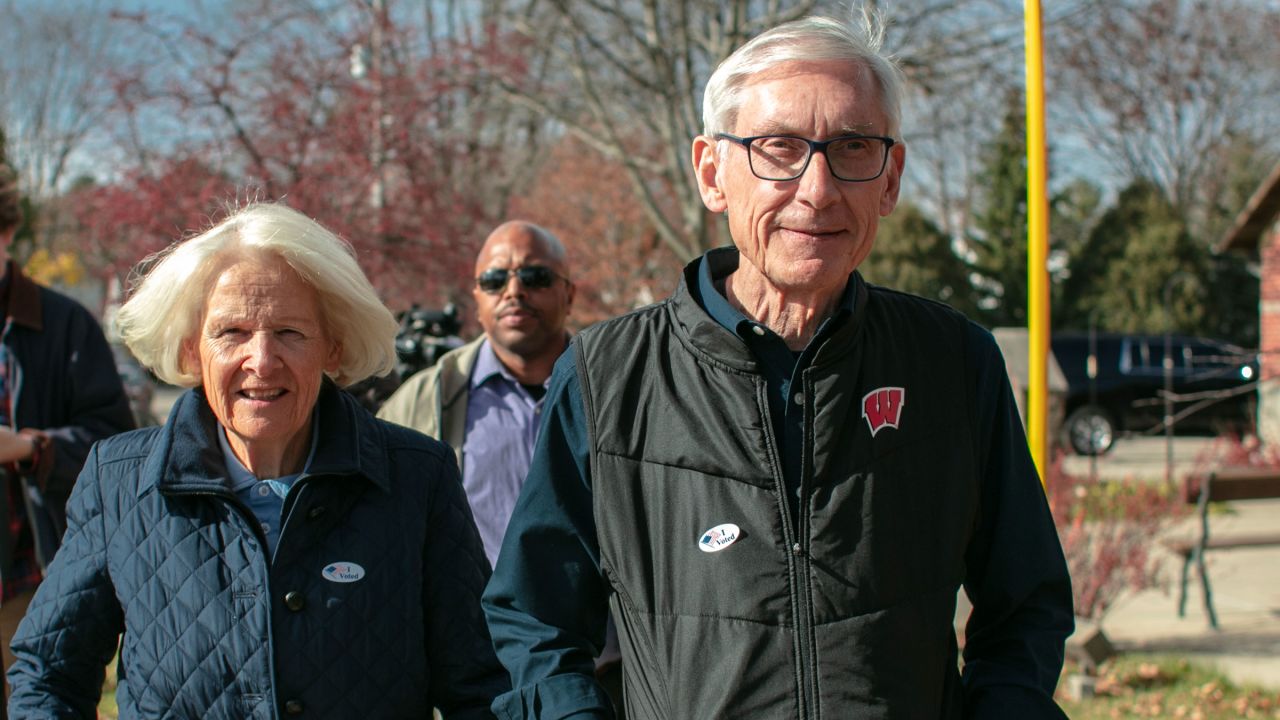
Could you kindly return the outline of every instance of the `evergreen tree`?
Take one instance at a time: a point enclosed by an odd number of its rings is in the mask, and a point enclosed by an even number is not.
[[[1027,199],[1025,121],[1024,104],[1020,93],[1011,93],[1006,97],[1000,132],[983,148],[980,156],[981,168],[977,176],[979,184],[972,232],[967,240],[973,254],[972,267],[978,278],[977,284],[984,320],[992,326],[1010,325],[1019,326],[1027,324]]]
[[[1072,267],[1071,259],[1084,256],[1086,245],[1104,210],[1101,189],[1088,180],[1075,178],[1050,198],[1050,245],[1054,250],[1050,260],[1051,272],[1051,323],[1053,331],[1088,329],[1089,317],[1079,315],[1075,298],[1068,296],[1068,292],[1075,289],[1070,282]]]
[[[1104,210],[1102,202],[1102,190],[1096,185],[1085,178],[1074,178],[1059,190],[1051,195],[1049,203],[1050,223],[1050,245],[1058,252],[1070,253],[1085,243]]]
[[[1064,314],[1074,319],[1077,326],[1086,326],[1090,317],[1096,319],[1098,327],[1121,332],[1161,333],[1168,327],[1179,332],[1203,334],[1207,317],[1205,303],[1209,261],[1207,249],[1191,237],[1181,216],[1156,185],[1141,180],[1122,191],[1114,204],[1102,217],[1084,245],[1074,253],[1070,263],[1070,275],[1063,284]],[[1170,300],[1170,317],[1166,317],[1164,305],[1166,292]]]
[[[858,270],[870,282],[944,302],[972,316],[977,312],[977,304],[973,288],[968,279],[968,268],[953,250],[950,238],[917,206],[904,202],[889,216],[881,220],[874,249]]]
[[[1264,141],[1244,133],[1227,133],[1215,151],[1228,157],[1222,164],[1228,172],[1213,178],[1202,191],[1212,201],[1205,207],[1206,215],[1198,225],[1204,228],[1204,242],[1211,251],[1229,229],[1275,165],[1274,154],[1267,152]],[[1206,322],[1203,327],[1204,334],[1228,340],[1249,349],[1259,346],[1259,279],[1255,270],[1250,269],[1250,260],[1238,252],[1211,256],[1207,295],[1204,300],[1214,311],[1206,313]]]
[[[1260,343],[1259,306],[1260,281],[1256,273],[1250,270],[1250,260],[1236,252],[1211,256],[1206,296],[1201,301],[1213,311],[1205,312],[1200,334],[1227,340],[1246,348],[1258,348]]]

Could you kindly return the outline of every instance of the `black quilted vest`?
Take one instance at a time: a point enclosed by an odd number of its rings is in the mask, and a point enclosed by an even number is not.
[[[856,274],[855,314],[821,347],[802,377],[805,448],[798,513],[789,508],[762,375],[745,345],[701,310],[686,288],[697,279],[693,263],[676,294],[665,302],[595,326],[580,334],[575,345],[590,439],[595,514],[603,570],[615,593],[611,602],[623,647],[628,720],[690,718],[958,718],[962,703],[953,618],[958,588],[965,574],[964,555],[978,512],[979,491],[971,414],[973,385],[963,346],[967,320],[943,305],[865,284]]]

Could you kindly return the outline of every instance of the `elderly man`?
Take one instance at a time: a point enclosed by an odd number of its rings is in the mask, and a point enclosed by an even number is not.
[[[474,296],[483,336],[442,356],[438,363],[414,375],[391,396],[378,412],[379,417],[418,430],[453,446],[462,470],[463,484],[490,563],[494,563],[530,463],[547,382],[555,362],[569,342],[565,324],[576,290],[570,279],[563,246],[553,234],[532,223],[513,221],[502,224],[490,234],[477,257]]]
[[[484,601],[497,652],[512,675],[514,691],[495,700],[495,713],[504,718],[609,717],[607,702],[590,676],[592,653],[603,643],[607,603],[617,619],[623,656],[627,714],[631,718],[1062,718],[1052,698],[1072,620],[1070,584],[1063,555],[1016,413],[1002,360],[991,335],[944,305],[866,284],[855,270],[872,249],[878,222],[896,205],[905,157],[899,131],[900,72],[879,51],[880,26],[869,15],[860,28],[820,17],[776,27],[738,50],[715,71],[705,92],[704,133],[692,142],[693,164],[705,206],[726,215],[735,248],[716,249],[690,264],[669,301],[584,330],[554,369],[536,455]],[[961,585],[973,602],[961,670],[952,622]]]

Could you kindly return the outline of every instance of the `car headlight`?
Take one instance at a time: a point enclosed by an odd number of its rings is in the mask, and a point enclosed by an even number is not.
[[[1240,373],[1241,377],[1245,380],[1251,380],[1254,375],[1254,369],[1250,366],[1246,365],[1240,369]]]

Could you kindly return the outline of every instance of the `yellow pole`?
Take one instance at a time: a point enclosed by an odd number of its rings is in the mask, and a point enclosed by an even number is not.
[[[1040,0],[1025,0],[1026,103],[1028,222],[1028,327],[1029,349],[1028,408],[1028,440],[1032,456],[1043,481],[1047,465],[1048,445],[1048,407],[1047,364],[1049,349],[1049,299],[1047,270],[1048,218],[1046,143],[1044,104],[1044,76]]]

